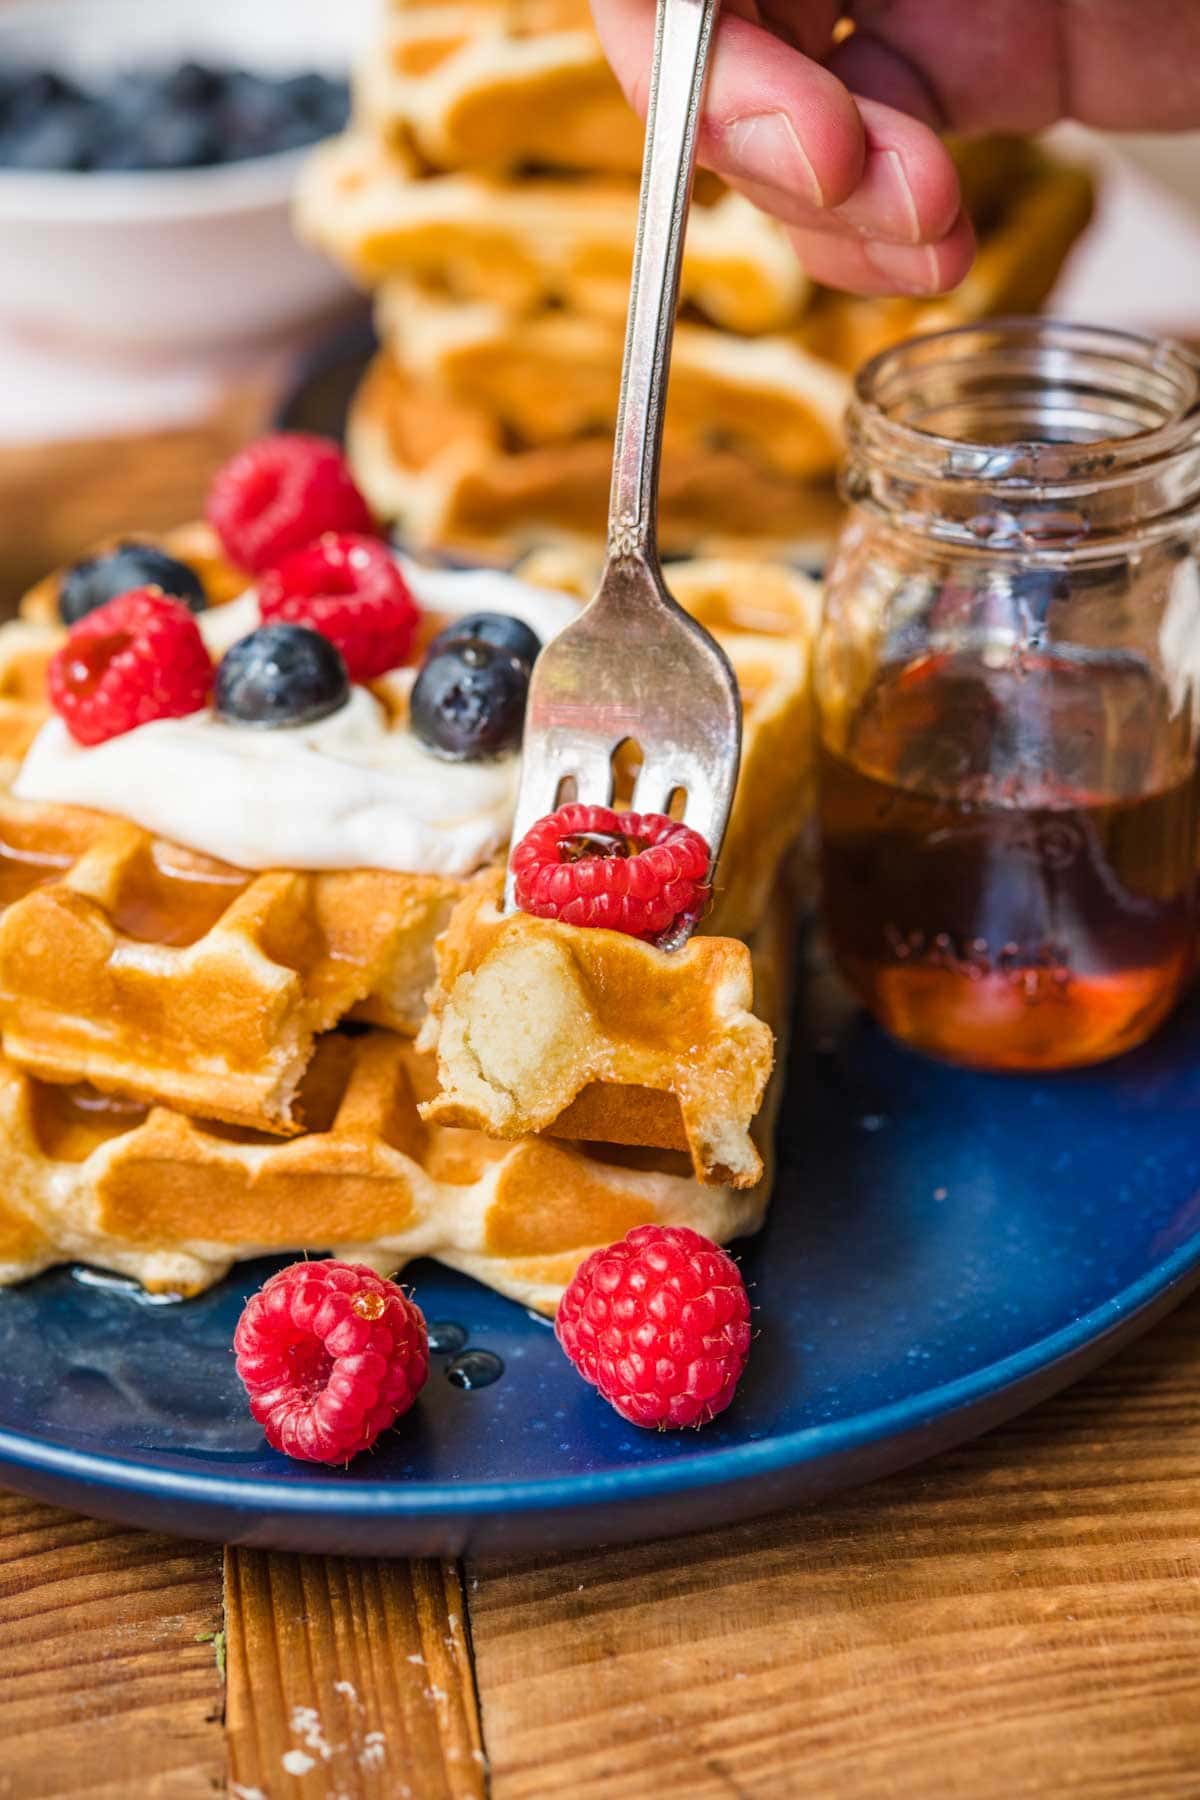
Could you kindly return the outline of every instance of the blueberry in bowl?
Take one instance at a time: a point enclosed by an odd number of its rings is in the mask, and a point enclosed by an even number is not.
[[[207,167],[296,149],[343,129],[349,117],[349,89],[347,80],[315,70],[276,75],[194,60],[172,66],[121,69],[83,85],[50,67],[7,70],[0,86],[0,167],[50,171],[149,171]]]
[[[215,708],[218,717],[228,723],[263,728],[288,728],[313,723],[339,710],[349,699],[350,685],[344,661],[335,646],[319,633],[301,625],[271,624],[260,627],[231,646],[216,669]]]
[[[349,67],[370,44],[373,8],[358,0],[173,0],[6,0],[0,6],[0,242],[0,329],[32,330],[77,346],[180,356],[256,341],[272,341],[351,301],[352,290],[344,274],[295,236],[291,201],[306,156],[342,125]]]

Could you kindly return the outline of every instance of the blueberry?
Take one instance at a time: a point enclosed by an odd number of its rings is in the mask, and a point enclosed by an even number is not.
[[[191,108],[214,107],[226,94],[230,73],[190,59],[159,78],[158,87],[164,109],[176,107]]]
[[[161,76],[142,69],[129,69],[115,73],[99,97],[112,116],[135,121],[149,108],[159,103]]]
[[[126,540],[113,550],[75,563],[64,572],[59,589],[58,608],[62,621],[70,626],[115,596],[139,587],[156,586],[167,594],[183,601],[193,613],[205,610],[207,602],[203,586],[195,570],[152,545]]]
[[[272,624],[261,627],[233,645],[223,657],[216,674],[215,701],[217,715],[229,722],[265,728],[292,727],[314,722],[340,709],[349,699],[350,685],[343,659],[334,645],[322,635],[306,627],[290,624]]]
[[[0,130],[4,129],[8,124],[12,115],[20,103],[22,94],[28,78],[23,71],[0,68]]]
[[[414,734],[434,752],[451,760],[475,760],[499,755],[516,747],[520,740],[528,689],[528,670],[521,661],[480,637],[456,639],[428,655],[414,683],[410,703],[410,719]]]
[[[206,167],[222,160],[223,142],[213,118],[201,108],[166,108],[157,100],[133,114],[122,112],[113,102],[106,100],[103,106],[104,131],[91,166],[110,171],[163,170]]]
[[[319,133],[340,131],[348,121],[350,108],[349,84],[317,72],[308,72],[288,78],[281,85],[283,93],[295,117],[309,124]]]
[[[264,77],[238,70],[230,74],[221,114],[221,125],[226,141],[226,156],[230,160],[270,153],[282,147],[292,119],[291,107],[279,84]]]
[[[208,113],[198,109],[147,112],[130,140],[130,166],[150,170],[194,168],[212,165],[222,159],[223,143],[215,121]]]
[[[82,89],[54,70],[29,68],[15,71],[5,77],[5,110],[17,123],[30,123],[64,103],[74,104],[85,100]]]
[[[488,612],[478,612],[454,621],[432,639],[428,652],[430,656],[454,643],[471,639],[479,639],[506,653],[524,665],[528,672],[541,650],[541,641],[528,625],[512,615]]]
[[[65,78],[50,70],[26,69],[6,75],[0,97],[0,165],[31,170],[75,171],[90,168],[99,136],[99,113],[89,96]]]
[[[65,100],[35,117],[13,119],[0,137],[0,165],[31,171],[75,172],[91,169],[104,135],[101,110],[87,100]]]

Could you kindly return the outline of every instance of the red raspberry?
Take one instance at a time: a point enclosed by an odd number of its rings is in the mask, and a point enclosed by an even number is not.
[[[317,436],[283,433],[260,438],[239,451],[216,473],[207,498],[206,516],[230,558],[238,565],[257,574],[329,530],[373,534],[376,525],[336,443]]]
[[[47,675],[48,697],[78,743],[95,745],[154,720],[185,716],[205,706],[213,678],[212,662],[193,616],[185,605],[154,588],[138,588],[113,598],[78,620],[50,662]]]
[[[709,846],[697,832],[661,814],[618,813],[609,808],[571,803],[535,824],[511,853],[517,906],[533,915],[579,925],[603,927],[645,939],[657,939],[684,922],[694,924],[709,897],[705,880],[710,858]]]
[[[250,1409],[272,1447],[300,1460],[344,1464],[366,1449],[412,1405],[429,1375],[428,1331],[422,1313],[397,1285],[363,1265],[327,1260],[295,1263],[273,1275],[246,1303],[234,1335],[237,1371],[250,1396]]]
[[[352,681],[368,681],[403,663],[409,654],[420,612],[390,551],[380,540],[349,534],[326,533],[312,544],[293,553],[261,577],[256,587],[262,622],[285,622],[307,626],[323,634],[339,649]]]
[[[633,1229],[618,1243],[589,1255],[563,1294],[556,1317],[556,1336],[572,1363],[627,1420],[639,1426],[678,1427],[705,1424],[728,1406],[747,1362],[751,1335],[749,1299],[738,1267],[724,1250],[690,1228],[643,1225]]]

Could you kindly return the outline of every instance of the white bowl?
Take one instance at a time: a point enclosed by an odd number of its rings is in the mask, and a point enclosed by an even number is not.
[[[203,169],[180,171],[59,173],[0,169],[0,324],[96,343],[178,350],[241,343],[283,331],[333,306],[348,293],[343,276],[296,240],[290,225],[290,199],[304,149]],[[369,37],[377,0],[20,0],[0,7],[0,66],[39,64],[87,78],[120,68],[170,65],[189,57],[284,74],[311,68],[343,75]]]

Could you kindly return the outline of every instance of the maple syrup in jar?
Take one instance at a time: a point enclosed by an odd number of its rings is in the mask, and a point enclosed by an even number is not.
[[[1142,1042],[1169,1013],[1194,975],[1200,835],[1200,365],[1184,350],[1126,334],[1039,320],[1013,320],[918,339],[881,355],[860,374],[850,417],[847,493],[853,507],[830,574],[818,658],[822,864],[827,932],[842,971],[884,1027],[916,1048],[953,1061],[995,1069],[1057,1069],[1097,1062]]]

